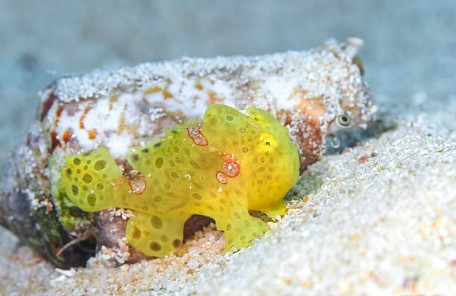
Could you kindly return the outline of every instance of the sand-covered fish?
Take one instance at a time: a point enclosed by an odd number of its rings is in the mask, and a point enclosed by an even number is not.
[[[164,139],[146,145],[127,154],[127,163],[122,168],[128,167],[129,171],[121,171],[107,148],[101,147],[86,155],[71,155],[66,157],[59,182],[68,197],[79,207],[85,211],[93,212],[115,207],[134,209],[134,216],[129,219],[126,230],[126,237],[129,243],[138,250],[150,256],[162,257],[179,248],[183,240],[184,223],[194,214],[204,215],[215,220],[217,228],[225,233],[226,251],[248,246],[269,229],[266,223],[249,215],[249,210],[261,211],[270,215],[283,214],[285,209],[282,199],[296,182],[299,175],[299,160],[297,148],[290,140],[287,130],[270,113],[254,108],[248,108],[245,114],[224,105],[215,104],[208,107],[203,120],[181,124],[168,131]]]

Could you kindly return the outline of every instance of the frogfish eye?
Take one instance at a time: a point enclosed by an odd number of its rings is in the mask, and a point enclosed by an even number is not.
[[[263,134],[260,136],[259,147],[260,151],[268,152],[273,151],[274,151],[277,145],[276,139],[271,135],[269,134]]]
[[[349,116],[344,114],[342,114],[337,117],[337,124],[343,127],[346,127],[350,125],[351,120]]]

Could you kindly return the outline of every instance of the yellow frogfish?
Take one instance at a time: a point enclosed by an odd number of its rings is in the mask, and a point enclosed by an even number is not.
[[[65,163],[60,171],[61,177],[60,185],[69,199],[84,211],[95,212],[115,207],[131,209],[134,215],[127,223],[126,237],[129,244],[146,255],[160,257],[176,251],[182,245],[184,223],[192,214],[203,215],[215,220],[217,229],[225,232],[225,252],[248,246],[270,229],[264,221],[249,214],[249,210],[260,211],[270,216],[284,213],[286,209],[282,199],[295,184],[299,175],[299,155],[295,144],[291,142],[288,131],[269,113],[253,107],[247,108],[246,114],[224,105],[215,104],[208,107],[202,120],[180,124],[167,131],[165,138],[129,152],[123,165],[115,161],[107,148],[101,147],[85,155],[76,154],[65,157]]]

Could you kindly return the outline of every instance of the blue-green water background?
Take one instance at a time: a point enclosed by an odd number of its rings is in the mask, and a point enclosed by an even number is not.
[[[0,0],[0,164],[4,163],[9,152],[17,142],[21,131],[33,122],[39,101],[37,93],[59,76],[84,73],[96,68],[110,68],[144,62],[178,58],[182,56],[253,55],[290,50],[303,50],[318,46],[326,39],[333,37],[343,42],[347,36],[358,36],[366,42],[361,54],[366,71],[366,77],[380,105],[393,103],[406,104],[418,93],[426,93],[430,101],[455,99],[456,63],[456,2],[452,0],[427,1],[413,0],[394,0],[372,1],[365,0],[249,1],[242,0],[226,1],[203,0],[191,1],[152,0],[68,1],[46,0]]]

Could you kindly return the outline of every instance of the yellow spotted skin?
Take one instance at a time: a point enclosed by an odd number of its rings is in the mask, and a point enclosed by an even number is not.
[[[161,257],[177,250],[182,243],[184,222],[194,213],[214,218],[218,229],[225,232],[226,252],[251,245],[253,241],[270,229],[265,222],[248,214],[250,210],[261,211],[270,216],[284,213],[285,207],[282,200],[286,193],[297,181],[299,170],[298,150],[288,137],[288,130],[267,112],[254,108],[248,108],[244,114],[228,106],[216,104],[208,107],[202,122],[191,122],[178,125],[168,131],[164,139],[128,153],[127,158],[128,164],[139,173],[140,178],[133,179],[122,172],[106,148],[99,148],[87,155],[73,155],[65,157],[65,164],[61,171],[61,185],[70,199],[82,210],[92,212],[114,207],[133,209],[134,215],[127,223],[126,237],[130,245],[147,255]],[[142,186],[136,191],[135,182]]]

